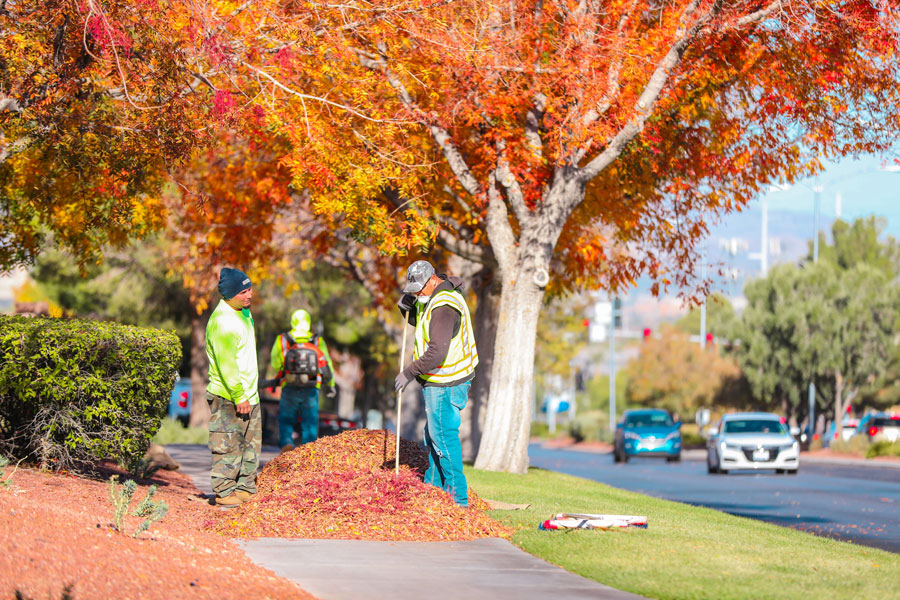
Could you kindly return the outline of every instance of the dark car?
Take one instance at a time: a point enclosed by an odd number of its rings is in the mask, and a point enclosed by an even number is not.
[[[616,428],[614,444],[614,462],[627,462],[629,458],[638,456],[657,457],[665,457],[668,462],[680,461],[681,455],[682,440],[680,431],[681,423],[674,421],[668,411],[661,409],[626,410]]]
[[[359,429],[361,424],[355,420],[343,418],[334,413],[323,412],[319,412],[318,436],[323,437],[332,435],[336,435],[344,431]],[[296,432],[299,428],[302,420],[298,417]]]
[[[900,414],[896,414],[880,412],[878,413],[870,413],[866,415],[859,421],[855,435],[859,435],[866,436],[870,442],[885,440],[892,442],[900,441]]]

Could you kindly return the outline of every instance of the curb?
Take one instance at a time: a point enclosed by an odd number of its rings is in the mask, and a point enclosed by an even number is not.
[[[871,459],[845,458],[837,457],[805,456],[801,452],[800,459],[804,461],[817,463],[850,466],[858,466],[878,468],[883,468],[900,469],[900,461],[894,461]]]
[[[900,461],[835,457],[811,456],[801,453],[800,457],[801,461],[806,462],[847,466],[859,466],[873,468],[881,468],[900,469]],[[598,454],[612,454],[611,450],[578,446],[578,444],[561,445],[545,444],[538,441],[542,448],[550,450],[566,450]],[[706,449],[691,448],[682,451],[682,460],[706,460]]]

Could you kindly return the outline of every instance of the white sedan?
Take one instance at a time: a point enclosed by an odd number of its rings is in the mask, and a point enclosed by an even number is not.
[[[799,467],[799,444],[790,434],[784,419],[773,413],[737,413],[724,415],[710,439],[707,448],[708,473],[726,473],[732,470],[750,470],[773,469],[778,473],[796,474]]]

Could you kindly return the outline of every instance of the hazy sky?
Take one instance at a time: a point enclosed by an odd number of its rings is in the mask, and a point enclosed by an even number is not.
[[[881,170],[886,167],[900,168],[892,162],[885,164],[881,158],[867,157],[859,160],[847,159],[831,164],[818,178],[805,180],[784,191],[772,191],[766,195],[770,211],[791,211],[813,215],[813,186],[821,185],[823,189],[821,195],[821,213],[824,218],[837,216],[836,196],[840,196],[840,214],[843,219],[848,220],[875,214],[887,218],[886,232],[900,239],[900,173]],[[761,201],[755,201],[752,207],[758,210]]]

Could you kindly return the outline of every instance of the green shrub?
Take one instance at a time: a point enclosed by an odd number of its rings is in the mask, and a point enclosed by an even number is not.
[[[602,411],[592,411],[580,414],[568,424],[569,435],[578,442],[611,442],[613,438],[613,434],[609,429],[609,419],[607,414]]]
[[[207,427],[184,427],[178,419],[165,418],[162,422],[161,427],[152,441],[163,446],[171,444],[208,444],[209,432]]]
[[[873,458],[879,456],[900,456],[900,442],[891,442],[887,440],[879,440],[870,445],[866,453],[866,458]]]
[[[701,435],[699,426],[691,423],[684,423],[681,429],[682,441],[682,448],[689,448],[706,447],[706,439]]]
[[[6,475],[5,470],[9,463],[8,459],[0,454],[0,489],[11,486],[11,474],[8,476]]]
[[[568,430],[565,423],[561,423],[557,422],[555,433],[550,433],[548,424],[542,421],[532,421],[530,431],[531,437],[542,439],[554,439],[565,438],[569,436]]]
[[[128,464],[143,456],[167,411],[169,396],[174,384],[175,372],[181,360],[181,343],[174,333],[104,322],[0,316],[0,453],[56,469],[83,470],[102,458]]]
[[[869,450],[870,443],[866,435],[855,435],[846,440],[839,439],[831,441],[829,447],[832,452],[850,454],[859,454],[866,455]]]

